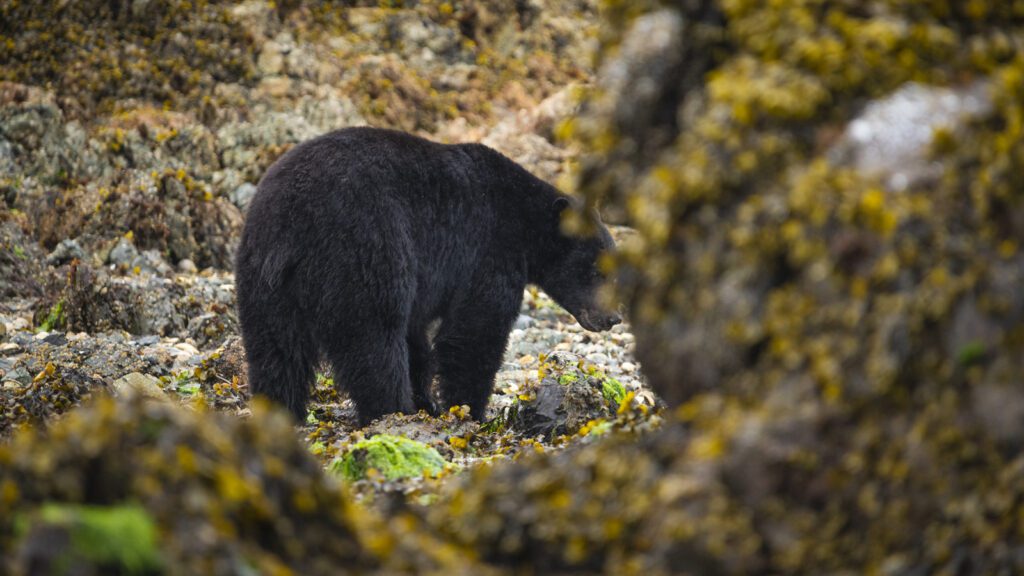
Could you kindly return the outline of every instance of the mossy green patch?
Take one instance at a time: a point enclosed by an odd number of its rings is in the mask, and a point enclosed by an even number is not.
[[[984,343],[977,341],[973,341],[960,348],[957,354],[957,361],[959,365],[966,367],[980,363],[986,357],[986,347]]]
[[[64,311],[64,299],[58,301],[50,309],[46,317],[39,326],[40,331],[50,331],[62,327],[66,324],[66,319]]]
[[[48,503],[39,508],[33,518],[22,518],[18,525],[20,536],[28,534],[35,525],[60,528],[69,531],[70,547],[65,553],[66,557],[60,558],[69,566],[83,561],[109,569],[119,568],[118,573],[129,574],[149,573],[160,568],[161,560],[157,547],[157,531],[153,520],[144,509],[136,505],[100,506]]]
[[[617,379],[608,377],[604,379],[602,383],[602,393],[606,401],[617,405],[621,404],[626,395],[626,391],[623,385]]]
[[[448,464],[435,449],[422,443],[402,437],[382,434],[357,443],[343,456],[335,460],[330,466],[330,470],[350,481],[364,479],[374,470],[388,480],[393,480],[440,474]]]

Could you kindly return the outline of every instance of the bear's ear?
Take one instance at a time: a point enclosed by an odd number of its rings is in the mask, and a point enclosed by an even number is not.
[[[560,196],[555,199],[552,205],[553,212],[557,216],[570,206],[570,200],[566,197],[562,197]]]

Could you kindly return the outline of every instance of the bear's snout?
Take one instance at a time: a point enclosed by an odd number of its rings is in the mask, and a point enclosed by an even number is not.
[[[615,312],[610,312],[586,310],[582,310],[576,317],[579,324],[587,330],[595,332],[605,331],[622,322],[622,318],[620,314]]]

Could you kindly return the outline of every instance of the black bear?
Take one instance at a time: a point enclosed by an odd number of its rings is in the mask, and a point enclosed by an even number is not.
[[[561,214],[573,201],[495,150],[479,144],[443,145],[397,131],[349,127],[294,146],[267,170],[249,207],[236,262],[238,309],[247,361],[250,390],[282,404],[303,421],[316,365],[322,354],[332,365],[336,380],[350,395],[364,424],[388,412],[434,411],[430,389],[436,368],[445,405],[469,405],[473,417],[482,420],[526,283],[537,284],[590,331],[606,330],[620,321],[618,314],[600,308],[594,296],[603,279],[596,262],[601,253],[615,247],[607,230],[594,215],[595,235],[577,238],[561,232]],[[441,323],[432,344],[426,331],[437,319]]]

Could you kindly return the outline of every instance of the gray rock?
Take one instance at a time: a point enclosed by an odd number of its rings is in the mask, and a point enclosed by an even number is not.
[[[78,242],[73,239],[64,239],[58,245],[46,258],[46,264],[53,266],[58,266],[74,259],[85,260],[86,256],[85,252]]]
[[[524,314],[520,314],[516,320],[514,326],[515,329],[525,330],[533,326],[535,322],[533,318],[529,316]]]
[[[548,376],[537,385],[535,397],[531,400],[521,402],[510,411],[509,423],[511,427],[527,436],[550,438],[557,435],[574,434],[589,421],[609,415],[608,407],[598,386],[593,385],[589,378],[582,378],[563,384],[553,377]]]
[[[258,189],[253,183],[245,182],[233,190],[229,196],[230,200],[241,210],[245,210]]]
[[[885,98],[869,103],[862,113],[848,125],[841,139],[829,152],[829,157],[837,164],[851,166],[863,174],[882,177],[890,191],[901,191],[921,182],[941,175],[942,166],[929,160],[929,150],[935,131],[941,129],[954,132],[970,120],[991,112],[993,104],[987,82],[979,81],[964,87],[946,88],[909,83]]]
[[[123,266],[130,267],[135,260],[139,257],[139,252],[131,241],[122,237],[110,251],[108,258],[109,263],[119,267]]]
[[[160,385],[159,379],[155,377],[135,372],[126,375],[116,380],[112,384],[112,389],[115,394],[121,396],[133,394],[140,394],[148,397],[160,399],[165,399],[166,395]]]

